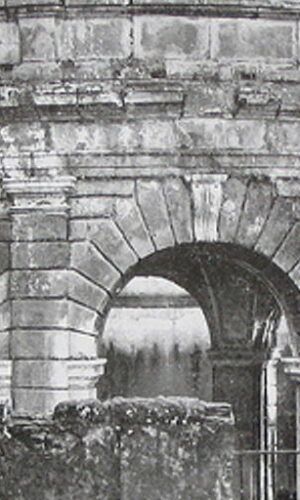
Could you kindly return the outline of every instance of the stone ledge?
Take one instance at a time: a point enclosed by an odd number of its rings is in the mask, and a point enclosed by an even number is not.
[[[11,8],[16,8],[20,9],[33,8],[37,11],[53,11],[58,12],[59,10],[86,9],[91,8],[96,9],[113,10],[118,9],[121,11],[134,12],[139,9],[146,11],[168,12],[169,10],[190,13],[197,13],[201,15],[208,16],[236,17],[275,18],[285,18],[292,17],[300,13],[299,1],[295,0],[229,0],[225,2],[221,0],[1,0],[0,8],[4,9]]]
[[[234,421],[230,405],[226,403],[205,403],[197,398],[177,397],[139,398],[138,397],[130,398],[115,397],[111,400],[105,402],[101,402],[97,400],[75,401],[70,401],[59,403],[54,410],[54,421],[64,424],[71,424],[75,422],[84,424],[89,422],[98,423],[109,420],[122,425],[143,424],[150,425],[154,423],[159,423],[178,425],[184,425],[195,422],[200,422],[209,419],[220,418],[232,425]]]

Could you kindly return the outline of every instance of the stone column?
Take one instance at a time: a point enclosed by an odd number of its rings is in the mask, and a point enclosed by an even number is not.
[[[296,382],[296,443],[296,448],[299,452],[300,448],[300,358],[286,358],[282,360],[285,366],[285,373],[290,376],[292,380]],[[298,452],[297,457],[297,466],[296,475],[297,481],[296,485],[297,491],[297,500],[300,500],[300,455]]]
[[[10,288],[11,320],[11,354],[13,361],[12,386],[13,406],[14,413],[36,415],[51,412],[57,403],[75,396],[88,397],[95,397],[95,380],[102,370],[102,361],[96,359],[96,351],[93,359],[71,359],[70,342],[76,328],[78,309],[69,296],[70,274],[70,244],[68,240],[68,197],[74,185],[74,179],[70,177],[61,177],[57,179],[4,180],[4,188],[11,203],[10,211],[11,223],[11,265]]]

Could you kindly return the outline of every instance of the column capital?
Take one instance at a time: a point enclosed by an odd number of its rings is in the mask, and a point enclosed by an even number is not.
[[[62,176],[55,179],[40,178],[34,179],[3,179],[3,190],[13,203],[9,209],[9,213],[15,213],[36,211],[57,212],[63,212],[68,209],[67,198],[72,192],[74,188],[76,179],[72,176]]]

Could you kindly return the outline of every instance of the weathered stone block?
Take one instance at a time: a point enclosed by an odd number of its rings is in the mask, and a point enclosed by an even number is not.
[[[11,359],[11,332],[9,331],[0,331],[0,359],[2,360],[6,360]],[[2,378],[1,382],[0,393],[0,399],[1,397],[1,393],[4,388],[5,390],[5,385],[3,378],[1,377]],[[11,382],[11,376],[8,381]],[[8,387],[10,393],[10,386],[9,389]],[[9,396],[10,399],[10,394]]]
[[[296,54],[296,26],[294,22],[290,22],[267,20],[222,20],[214,22],[212,28],[213,39],[212,40],[212,57],[215,59],[222,59],[251,60],[255,59],[278,60],[284,60],[293,58]]]
[[[236,233],[240,217],[241,211],[245,198],[247,186],[247,180],[231,177],[224,183],[223,190],[223,199],[220,212],[219,231],[219,236],[221,241],[233,241]]]
[[[172,121],[149,120],[139,123],[136,131],[140,140],[138,146],[147,150],[165,150],[177,147],[177,139],[176,130]]]
[[[124,237],[112,220],[100,220],[95,223],[92,222],[88,225],[90,226],[89,235],[89,239],[95,243],[101,250],[114,264],[123,274],[132,266],[136,263],[138,259],[136,255],[124,238]]]
[[[43,297],[60,296],[67,296],[68,290],[68,277],[67,273],[63,271],[53,270],[46,271],[42,270],[18,271],[11,271],[10,288],[12,298],[13,297],[38,297],[45,296]]]
[[[86,358],[94,359],[97,355],[97,338],[95,335],[91,335],[70,331],[69,336],[69,354],[72,359],[88,359]]]
[[[22,48],[22,57],[23,61],[54,61],[56,57],[55,30],[55,21],[54,17],[42,18],[20,18],[19,22],[20,28]]]
[[[247,246],[254,246],[257,241],[258,237],[269,214],[273,198],[273,187],[271,183],[267,181],[266,182],[254,180],[250,182],[247,190],[245,203],[238,230],[236,237],[236,241],[242,245]]]
[[[285,152],[291,153],[295,153],[300,151],[300,145],[298,140],[300,132],[300,124],[297,122],[274,122],[269,122],[266,136],[266,140],[269,145],[269,149],[273,152],[281,154]]]
[[[121,58],[130,56],[130,22],[128,19],[115,17],[113,18],[94,18],[77,20],[70,20],[62,21],[59,28],[59,37],[58,56],[62,60],[95,59],[117,57]]]
[[[11,354],[13,358],[31,359],[40,359],[42,358],[47,359],[49,358],[64,359],[69,357],[69,336],[72,334],[67,330],[36,330],[33,328],[29,330],[17,328],[12,331],[11,336]]]
[[[67,219],[65,215],[61,215],[48,213],[48,214],[35,213],[33,214],[18,214],[13,216],[12,235],[14,240],[36,241],[45,240],[67,240]]]
[[[19,388],[13,388],[13,398],[16,410],[15,413],[22,415],[39,415],[43,416],[51,414],[56,406],[60,401],[68,399],[68,391],[64,389],[41,389]]]
[[[76,329],[77,331],[81,331],[87,333],[91,335],[93,334],[97,334],[96,328],[98,316],[97,312],[85,306],[70,300],[68,303],[68,326],[72,329]]]
[[[140,212],[134,200],[135,199],[123,199],[121,198],[117,200],[116,207],[116,213],[115,220],[118,225],[126,236],[126,237],[136,251],[138,255],[142,258],[154,252],[154,246],[151,239]]]
[[[75,197],[70,200],[71,209],[71,213],[72,217],[85,216],[111,217],[114,213],[115,209],[115,198],[107,196],[84,196],[80,197]]]
[[[276,253],[273,260],[278,266],[286,272],[290,272],[293,267],[300,259],[300,223],[296,223],[291,230]]]
[[[65,361],[57,360],[23,360],[15,359],[14,364],[14,387],[23,388],[51,388],[68,389],[68,381],[67,366]]]
[[[1,275],[2,273],[10,268],[10,249],[9,244],[5,243],[0,243],[0,271]]]
[[[218,241],[218,221],[222,197],[222,176],[208,175],[203,175],[199,174],[192,177],[192,189],[194,218],[194,230],[196,241]]]
[[[23,327],[30,327],[33,329],[36,327],[50,327],[54,328],[58,327],[65,328],[68,324],[68,305],[66,300],[48,299],[32,299],[28,300],[12,300],[12,320],[13,326],[22,328]]]
[[[53,269],[66,268],[69,263],[69,244],[64,242],[58,243],[45,242],[41,243],[24,243],[19,242],[12,244],[12,264],[13,268],[38,268]]]
[[[12,22],[0,22],[0,65],[10,64],[12,65],[20,63],[20,37],[18,27],[16,23]]]
[[[192,118],[190,119],[181,119],[176,122],[177,144],[190,149],[196,148],[203,149],[212,149],[218,151],[223,149],[254,150],[263,150],[266,146],[265,140],[266,126],[264,122],[257,120],[237,120],[211,119]]]
[[[110,291],[115,287],[121,276],[118,272],[100,253],[96,248],[89,243],[85,242],[72,243],[72,248],[71,267],[80,272],[95,283],[98,284],[105,289]]]
[[[279,196],[286,197],[296,198],[300,198],[300,184],[299,179],[293,178],[289,179],[285,178],[287,179],[279,179],[276,181],[276,185],[277,191]]]
[[[294,200],[280,197],[278,197],[273,204],[270,214],[257,243],[254,249],[261,253],[262,253],[268,257],[272,256],[291,228],[292,225],[295,221],[294,204]]]
[[[86,304],[90,307],[102,313],[106,307],[109,297],[107,293],[101,288],[92,282],[87,279],[76,271],[68,271],[68,293],[70,297],[82,303]]]
[[[9,220],[5,218],[1,218],[0,221],[0,241],[10,241],[12,238],[11,224],[10,220]]]
[[[206,19],[189,19],[178,16],[174,17],[170,16],[142,16],[134,18],[134,25],[135,43],[134,52],[136,57],[174,58],[195,59],[204,59],[209,57],[209,21]]]
[[[17,122],[5,126],[0,129],[0,149],[7,150],[10,154],[29,151],[31,152],[36,151],[41,151],[45,150],[46,140],[45,127],[40,123],[27,123]]]
[[[10,273],[9,271],[5,272],[0,275],[0,303],[1,303],[8,299],[9,293]]]
[[[157,249],[161,249],[170,246],[174,246],[174,237],[164,195],[163,196],[162,186],[159,182],[154,180],[150,181],[146,181],[138,180],[136,194],[140,208],[153,241]]]
[[[179,243],[189,242],[193,241],[192,215],[191,208],[191,194],[187,185],[182,178],[168,178],[164,185],[164,190],[175,236],[176,242]]]
[[[76,186],[76,190],[78,194],[83,195],[98,195],[104,196],[115,195],[128,196],[132,195],[134,187],[134,181],[129,179],[90,179],[78,180]]]
[[[6,301],[0,304],[0,323],[1,327],[0,328],[1,330],[5,330],[11,327],[11,318],[10,303],[7,299]]]

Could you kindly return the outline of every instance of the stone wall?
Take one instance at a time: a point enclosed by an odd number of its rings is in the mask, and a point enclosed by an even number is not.
[[[229,405],[203,403],[196,399],[183,398],[129,399],[116,398],[105,403],[94,401],[61,403],[55,410],[53,420],[44,421],[14,421],[1,436],[0,475],[1,479],[0,496],[8,500],[30,500],[34,498],[69,500],[86,498],[104,500],[157,500],[161,498],[183,500],[193,499],[204,500],[232,500],[231,481],[234,437],[233,432],[233,420]]]
[[[111,0],[67,0],[2,0],[0,7],[0,58],[0,166],[2,182],[0,208],[0,347],[2,383],[1,398],[10,400],[18,413],[48,413],[62,399],[95,397],[95,381],[104,368],[97,355],[97,337],[114,295],[125,283],[137,263],[155,253],[189,244],[224,244],[235,259],[247,267],[274,291],[288,318],[295,354],[298,348],[299,319],[297,294],[300,281],[299,238],[300,162],[299,125],[299,6],[296,1],[266,0],[193,1]]]

